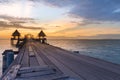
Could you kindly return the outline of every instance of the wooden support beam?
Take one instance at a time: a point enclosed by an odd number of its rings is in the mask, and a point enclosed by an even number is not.
[[[11,67],[11,68],[7,73],[2,79],[3,80],[14,80],[17,75],[17,73],[20,67],[20,65],[15,65]]]

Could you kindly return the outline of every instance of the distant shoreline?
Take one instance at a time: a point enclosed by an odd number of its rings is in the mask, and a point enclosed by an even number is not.
[[[63,38],[59,39],[49,39],[48,37],[48,40],[120,40],[120,39],[70,39],[72,38],[68,39],[70,38],[66,39],[61,39]],[[11,40],[9,39],[0,39],[1,40]]]

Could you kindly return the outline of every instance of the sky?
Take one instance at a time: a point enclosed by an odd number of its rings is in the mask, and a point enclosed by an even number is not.
[[[25,34],[33,34],[35,38],[37,37],[38,33],[42,30],[45,32],[48,38],[60,38],[84,39],[120,39],[120,0],[0,0],[0,39],[5,39],[10,38],[12,34],[16,29],[21,33],[21,37],[24,37]]]

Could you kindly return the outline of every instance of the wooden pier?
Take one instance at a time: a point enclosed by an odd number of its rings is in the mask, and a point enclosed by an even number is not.
[[[8,67],[4,67],[5,71],[1,77],[1,80],[120,80],[120,65],[111,63],[106,61],[90,57],[82,55],[75,53],[73,54],[72,52],[62,49],[61,48],[46,44],[46,39],[44,38],[45,34],[43,36],[43,31],[41,35],[40,33],[39,38],[42,35],[42,38],[36,39],[30,39],[24,42],[24,44],[21,48],[20,46],[17,56],[13,62],[9,61],[9,59],[7,61],[9,62],[10,66],[8,64]],[[10,55],[11,55],[13,51],[12,50],[8,50],[4,52],[8,52],[9,52],[9,56]],[[8,59],[9,57],[7,54],[8,53],[3,53],[5,54],[3,58],[6,60],[6,55]],[[4,66],[6,66],[5,62],[6,63],[5,61]],[[12,58],[13,60],[13,56],[11,56]],[[25,38],[24,40],[26,40]],[[12,51],[10,52],[9,51]]]
[[[97,59],[86,56],[74,54],[72,54],[72,52],[67,51],[60,48],[45,44],[42,44],[38,42],[34,41],[30,40],[32,41],[27,41],[27,42],[20,50],[17,57],[16,58],[10,66],[2,76],[1,79],[4,80],[120,80],[120,65],[115,64]]]

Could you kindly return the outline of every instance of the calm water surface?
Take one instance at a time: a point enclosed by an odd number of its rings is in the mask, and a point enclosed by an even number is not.
[[[11,47],[10,40],[0,40],[0,54],[1,52],[0,57],[0,76],[2,72],[2,53],[5,51],[3,50],[9,49],[13,49],[14,51],[18,50],[14,47],[12,45]]]
[[[52,40],[48,41],[49,43],[56,46],[61,47],[68,50],[73,51],[79,51],[80,53],[81,54],[86,55],[97,58],[105,60],[111,62],[115,63],[120,64],[120,40],[78,40],[80,39],[72,40],[73,39],[69,40],[65,39],[67,40]]]
[[[74,51],[79,51],[80,53],[81,54],[86,55],[97,58],[105,60],[111,62],[115,63],[120,64],[120,40],[81,40],[77,39],[75,40],[69,39],[59,40],[51,39],[52,40],[48,40],[48,42],[49,44],[63,48],[67,50]],[[10,40],[0,40],[0,50],[1,54],[5,49],[10,49],[17,50],[16,48],[10,45]],[[2,67],[2,53],[0,56],[0,73],[1,75]]]

